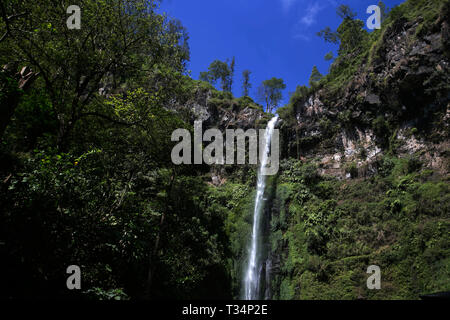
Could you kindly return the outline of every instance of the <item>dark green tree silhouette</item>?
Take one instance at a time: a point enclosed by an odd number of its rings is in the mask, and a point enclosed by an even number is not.
[[[250,82],[250,77],[251,71],[247,70],[244,70],[243,73],[243,96],[249,96],[249,90],[252,86]]]
[[[276,109],[282,99],[282,92],[286,87],[283,79],[278,78],[274,78],[267,80],[263,81],[258,90],[259,99],[266,103],[266,112],[271,113],[275,109]]]
[[[318,66],[314,66],[312,70],[311,77],[310,75],[309,83],[310,87],[313,87],[315,83],[319,82],[323,77],[323,76],[319,71],[317,67]]]

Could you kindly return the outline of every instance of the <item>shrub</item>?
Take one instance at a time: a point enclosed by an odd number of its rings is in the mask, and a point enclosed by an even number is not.
[[[300,174],[305,183],[305,184],[310,185],[316,183],[320,178],[320,176],[317,170],[317,166],[311,163],[310,163],[303,165],[300,169]]]

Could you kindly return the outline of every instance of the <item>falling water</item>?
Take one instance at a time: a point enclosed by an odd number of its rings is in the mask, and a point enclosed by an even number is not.
[[[261,273],[263,269],[263,265],[261,251],[261,217],[264,207],[264,194],[266,183],[266,177],[263,173],[263,169],[268,163],[272,135],[277,121],[279,117],[274,117],[268,124],[265,133],[265,141],[264,152],[261,160],[258,174],[257,189],[253,218],[253,225],[250,250],[249,255],[248,265],[246,269],[244,280],[244,300],[255,300],[260,299],[260,285]]]

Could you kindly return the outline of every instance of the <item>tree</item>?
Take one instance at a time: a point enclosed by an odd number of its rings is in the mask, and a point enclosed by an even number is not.
[[[5,1],[5,3],[2,1],[0,4],[0,16],[2,19],[2,28],[4,26],[5,30],[0,38],[0,42],[3,42],[16,28],[15,23],[14,22],[27,15],[28,15],[28,12],[23,4],[19,2],[15,3],[11,1]]]
[[[258,93],[260,100],[266,103],[266,112],[271,113],[275,109],[276,109],[278,105],[282,98],[282,92],[286,87],[285,83],[284,83],[283,79],[278,78],[274,78],[267,80],[263,81],[258,90]]]
[[[367,38],[368,34],[363,28],[365,22],[353,18],[357,15],[351,8],[346,5],[342,5],[337,9],[337,13],[343,20],[336,32],[332,31],[330,27],[327,27],[316,34],[320,37],[323,37],[325,41],[335,44],[339,44],[339,55],[343,56],[355,50],[359,50],[365,39]]]
[[[214,60],[211,64],[208,71],[212,79],[216,80],[219,79],[221,80],[221,86],[223,91],[229,91],[229,79],[231,72],[231,71],[227,63],[218,60]]]
[[[389,8],[385,5],[383,1],[379,1],[378,4],[379,8],[380,6],[381,16],[381,22],[384,22],[388,16],[389,14]]]
[[[169,238],[166,223],[172,223],[169,216],[163,221],[162,216],[174,212],[168,203],[172,202],[170,185],[175,175],[165,174],[156,185],[169,195],[158,201],[141,202],[134,207],[126,203],[135,185],[138,173],[149,174],[153,170],[171,169],[172,162],[165,151],[171,148],[170,134],[183,124],[176,114],[165,109],[169,101],[176,100],[183,86],[185,66],[188,56],[187,35],[180,23],[155,12],[156,1],[142,0],[111,0],[105,1],[83,0],[82,25],[81,30],[69,30],[66,25],[66,1],[39,0],[34,2],[15,0],[1,2],[0,37],[0,66],[7,65],[0,73],[0,96],[1,136],[18,104],[18,111],[39,95],[41,100],[48,100],[49,112],[45,114],[56,123],[56,129],[44,137],[49,166],[44,169],[42,156],[30,155],[30,168],[26,172],[41,195],[29,195],[30,211],[23,210],[25,215],[34,210],[42,214],[42,226],[59,226],[85,237],[82,242],[74,238],[74,249],[84,242],[85,248],[93,248],[89,229],[82,223],[78,226],[66,222],[81,213],[92,229],[99,228],[109,214],[149,230],[149,236],[141,238],[139,259],[143,268],[148,268],[149,274],[154,274],[157,265],[161,265],[160,248],[168,246],[164,241]],[[136,191],[150,199],[158,198],[147,180],[146,187]],[[93,177],[87,171],[96,167],[90,162],[95,157],[106,160]],[[67,201],[51,190],[59,186],[62,194],[72,194],[74,201]],[[8,148],[14,149],[15,134],[6,134]],[[157,218],[145,213],[155,209],[154,202],[161,208]],[[52,205],[40,207],[41,197],[51,199]],[[46,241],[38,250],[40,255],[52,241]],[[23,198],[26,188],[20,192],[12,191],[12,195]],[[95,191],[103,180],[103,197]],[[43,228],[49,239],[57,233]],[[13,210],[22,204],[15,201],[8,206]],[[53,272],[52,265],[39,261],[47,267],[49,275]],[[90,195],[85,198],[78,198],[78,190]],[[138,218],[132,218],[128,210],[140,213]],[[151,289],[152,281],[148,276],[147,289]],[[23,17],[11,18],[22,12],[27,12]],[[33,221],[31,225],[39,227],[41,221]],[[91,218],[94,211],[99,215],[95,221]],[[86,172],[77,165],[84,162]],[[65,218],[57,213],[70,212]],[[156,235],[161,235],[161,242],[157,244]],[[32,85],[31,93],[25,91]],[[89,153],[96,148],[101,151]],[[2,184],[2,207],[4,203]],[[104,235],[102,241],[109,242]],[[88,257],[79,256],[80,261]],[[82,154],[88,155],[81,161]],[[46,212],[54,214],[51,218]]]
[[[229,92],[232,92],[232,86],[234,81],[235,63],[235,57],[233,57],[231,62],[230,65],[230,73],[228,83],[229,81]]]
[[[37,74],[27,67],[23,67],[18,71],[19,63],[16,61],[11,62],[14,58],[5,53],[6,61],[0,61],[0,67],[5,63],[0,73],[0,142],[4,133],[11,120],[23,94],[29,89],[36,78]],[[28,15],[28,12],[22,3],[4,2],[0,2],[0,29],[1,30],[0,44],[8,39],[20,23],[24,17]]]
[[[339,42],[339,36],[337,32],[333,32],[330,27],[326,27],[326,28],[316,33],[318,37],[323,37],[326,42],[329,42],[334,44],[338,44]]]
[[[314,66],[312,70],[311,77],[310,75],[309,83],[310,87],[313,87],[315,83],[317,83],[319,81],[323,78],[323,76],[319,71],[317,67],[318,66]]]
[[[341,4],[337,9],[337,15],[343,19],[353,19],[357,14],[347,5]]]
[[[41,0],[38,5],[32,2],[10,1],[7,10],[13,13],[27,12],[25,16],[14,19],[14,27],[10,18],[6,24],[5,40],[1,44],[0,52],[7,52],[7,56],[26,65],[37,72],[44,83],[56,118],[59,124],[57,141],[60,149],[64,149],[67,138],[78,121],[84,117],[102,117],[106,119],[106,115],[92,109],[88,110],[91,103],[98,94],[102,83],[109,81],[113,83],[122,83],[125,76],[128,81],[151,77],[162,78],[158,75],[163,65],[175,72],[183,72],[189,54],[186,41],[187,34],[180,24],[154,12],[158,1],[139,0],[125,1],[118,0],[104,1],[84,0],[83,5],[82,29],[78,30],[69,30],[63,17],[67,16],[65,4],[56,5],[51,0]]]
[[[329,61],[333,59],[334,57],[333,52],[331,51],[327,53],[324,58],[326,61]]]
[[[208,71],[200,73],[199,79],[210,83],[214,85],[216,84],[217,80],[221,79],[221,90],[231,92],[231,89],[233,80],[233,76],[235,65],[235,59],[233,58],[229,66],[227,62],[217,60],[213,61],[208,67]]]
[[[360,50],[368,36],[367,30],[364,30],[364,21],[360,20],[345,19],[342,23],[338,28],[337,32],[339,36],[340,41],[339,54],[345,55],[350,53],[356,51]]]
[[[11,112],[16,108],[13,124],[8,127],[1,142],[0,195],[0,260],[9,262],[1,267],[15,280],[0,286],[0,297],[53,296],[62,293],[60,285],[67,261],[81,261],[83,265],[83,291],[71,292],[80,297],[120,298],[129,296],[142,298],[145,286],[148,297],[197,298],[214,295],[217,289],[228,296],[226,259],[229,241],[222,223],[226,208],[210,201],[215,197],[198,172],[205,170],[189,166],[175,166],[170,158],[171,133],[178,128],[188,128],[189,115],[171,111],[173,104],[183,105],[183,99],[192,98],[194,82],[184,74],[188,49],[183,27],[178,23],[156,13],[148,0],[80,0],[75,2],[82,4],[82,29],[69,31],[65,24],[67,1],[39,0],[1,0],[0,5],[6,9],[0,16],[0,130],[11,120]],[[38,136],[31,144],[21,144],[27,136]],[[59,137],[64,150],[56,148]],[[195,250],[181,250],[186,244]],[[16,14],[23,12],[27,15],[14,18]],[[46,128],[35,133],[34,127]]]
[[[207,82],[211,84],[214,84],[214,80],[213,80],[208,72],[200,72],[199,80]]]
[[[247,70],[244,70],[243,73],[243,96],[249,96],[249,90],[252,86],[250,82],[250,77],[251,71]]]
[[[37,75],[36,73],[32,71],[27,67],[23,67],[20,72],[16,72],[17,66],[13,64],[3,66],[5,67],[0,72],[0,106],[1,104],[0,113],[0,141],[2,141],[3,135],[7,127],[11,120],[23,94],[30,88]]]

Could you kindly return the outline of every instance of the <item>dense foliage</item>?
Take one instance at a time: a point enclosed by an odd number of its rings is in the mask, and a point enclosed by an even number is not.
[[[74,294],[65,287],[66,269],[71,264],[80,265],[82,272],[82,296],[106,299],[137,297],[167,298],[226,297],[230,295],[227,266],[228,240],[224,231],[224,217],[220,207],[210,205],[210,195],[213,191],[203,181],[204,167],[174,167],[170,159],[171,133],[178,128],[190,128],[188,113],[175,113],[167,108],[175,100],[181,103],[190,97],[196,84],[185,75],[185,65],[189,55],[186,30],[179,23],[155,12],[158,2],[135,0],[79,1],[61,2],[43,1],[33,2],[12,0],[1,6],[8,16],[24,13],[6,25],[3,19],[1,26],[8,31],[0,46],[0,64],[9,66],[1,73],[1,109],[9,107],[5,133],[1,138],[0,250],[2,263],[1,297],[49,297]],[[70,30],[65,26],[66,6],[77,4],[83,8],[83,24],[81,30]],[[31,87],[26,91],[18,86],[22,77],[18,72],[24,65],[37,74]]]
[[[283,169],[276,188],[276,198],[273,209],[271,245],[273,254],[281,256],[283,262],[273,282],[273,287],[277,289],[273,297],[284,299],[416,299],[422,294],[449,290],[449,265],[450,241],[448,231],[450,226],[448,217],[449,185],[429,170],[421,168],[414,159],[400,159],[387,156],[379,161],[380,174],[370,179],[343,182],[333,178],[319,177],[315,168],[295,161],[287,161],[282,165]],[[382,273],[382,290],[368,290],[366,286],[367,267],[372,264],[380,266]]]
[[[159,0],[118,0],[38,1],[8,0],[0,3],[0,253],[0,298],[55,297],[97,299],[173,298],[180,299],[240,297],[242,273],[247,257],[255,193],[256,171],[254,166],[174,166],[170,158],[172,131],[181,127],[192,131],[193,110],[203,99],[213,117],[229,120],[242,110],[259,114],[252,126],[263,127],[270,116],[248,96],[251,85],[249,69],[243,72],[243,96],[237,99],[232,93],[235,61],[214,61],[198,82],[189,78],[186,64],[189,59],[188,34],[180,22],[158,13]],[[411,43],[435,28],[436,17],[450,10],[449,1],[439,5],[433,1],[410,0],[386,13],[382,29],[368,34],[349,6],[338,7],[343,22],[335,32],[328,28],[319,33],[325,40],[339,45],[339,52],[326,76],[314,66],[309,87],[299,85],[287,105],[277,111],[282,121],[282,161],[279,175],[269,179],[266,194],[265,249],[273,261],[271,291],[273,299],[380,299],[417,298],[419,294],[448,290],[450,286],[449,186],[447,177],[426,167],[417,154],[399,155],[396,135],[400,123],[409,120],[405,114],[425,113],[415,101],[421,97],[408,98],[404,106],[392,98],[389,105],[374,108],[356,100],[356,105],[363,110],[340,107],[332,116],[315,119],[314,127],[325,134],[302,136],[298,118],[303,104],[320,92],[326,105],[335,105],[358,71],[374,69],[384,58],[387,37],[407,22],[422,19]],[[371,129],[384,155],[377,160],[375,171],[362,177],[356,163],[346,163],[347,180],[319,174],[318,166],[301,156],[308,150],[322,151],[335,143],[338,132],[356,128]],[[440,142],[448,140],[448,127],[434,120],[443,118],[442,110],[433,110],[409,132],[431,141]],[[286,86],[282,79],[273,78],[261,84],[260,95],[268,113],[276,110]],[[427,81],[438,90],[426,94],[443,99],[448,86],[443,75],[438,72],[415,87],[406,85],[401,93],[393,92],[392,96],[406,96]],[[383,291],[370,291],[365,287],[366,269],[369,264],[377,264],[383,269]],[[83,17],[81,30],[69,30],[66,25],[68,5],[81,5]],[[82,273],[82,291],[68,291],[66,267],[80,265]],[[210,183],[217,172],[221,175],[220,183]],[[367,150],[360,148],[360,158],[367,158]],[[392,90],[387,78],[382,90]],[[213,88],[219,79],[222,91]],[[437,133],[429,128],[445,128]]]

